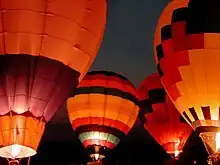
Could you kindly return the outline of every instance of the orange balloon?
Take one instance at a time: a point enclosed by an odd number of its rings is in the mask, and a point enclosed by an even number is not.
[[[54,0],[50,1],[42,0],[2,0],[0,8],[0,83],[0,128],[1,132],[0,137],[0,156],[12,159],[27,157],[31,156],[35,154],[45,127],[45,123],[49,121],[56,111],[64,102],[75,88],[88,70],[95,58],[102,39],[106,21],[106,0]]]
[[[178,110],[197,133],[199,133],[207,149],[210,154],[216,153],[220,154],[220,121],[220,99],[219,95],[220,87],[220,43],[220,20],[218,16],[220,4],[219,0],[206,1],[206,0],[183,0],[179,1],[173,1],[164,10],[158,22],[155,34],[154,46],[157,69],[160,75],[163,84],[167,92]]]

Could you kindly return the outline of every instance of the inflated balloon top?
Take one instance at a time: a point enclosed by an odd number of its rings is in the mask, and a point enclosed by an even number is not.
[[[106,0],[100,0],[55,0],[49,1],[43,0],[2,0],[1,5],[1,26],[0,30],[1,34],[0,39],[0,54],[28,54],[34,56],[42,56],[59,61],[68,66],[74,69],[83,75],[88,69],[95,57],[102,39],[106,20]]]
[[[140,102],[140,109],[139,116],[146,129],[161,146],[165,149],[167,153],[171,155],[172,157],[177,158],[182,151],[186,141],[192,131],[192,129],[181,116],[178,111],[173,104],[166,93],[161,83],[159,73],[154,73],[149,76],[145,78],[139,87],[138,90]]]
[[[167,5],[160,18],[156,30],[154,43],[155,57],[157,65],[157,69],[160,75],[163,85],[177,108],[187,121],[201,136],[210,154],[218,152],[220,139],[219,138],[220,124],[219,120],[220,112],[220,60],[220,9],[220,0],[180,0],[178,1],[173,1]]]
[[[45,123],[49,121],[54,114],[69,96],[87,71],[96,56],[104,32],[106,20],[106,0],[50,0],[2,0],[0,6],[0,97],[0,128],[1,132],[0,139],[0,156],[12,159],[27,157],[34,155],[36,151],[45,127]]]
[[[77,88],[75,93],[73,93],[73,97],[69,98],[67,102],[67,106],[68,112],[73,129],[76,131],[80,140],[89,152],[91,157],[95,157],[96,160],[100,157],[103,157],[108,150],[114,148],[120,141],[129,131],[132,127],[136,120],[139,110],[137,94],[136,90],[132,83],[128,79],[121,75],[113,72],[107,71],[93,71],[86,74],[86,75]]]

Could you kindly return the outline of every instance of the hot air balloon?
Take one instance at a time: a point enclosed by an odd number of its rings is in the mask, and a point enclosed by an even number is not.
[[[55,0],[51,1],[41,0],[1,0],[0,23],[0,102],[0,128],[1,132],[0,137],[0,156],[10,159],[10,163],[18,163],[17,159],[31,156],[35,154],[45,128],[45,124],[49,121],[56,111],[70,95],[84,75],[95,58],[99,46],[103,35],[106,19],[106,4],[105,0]]]
[[[145,78],[139,87],[138,90],[140,102],[140,109],[139,116],[146,129],[152,136],[164,149],[169,155],[174,158],[178,158],[180,152],[181,153],[185,143],[192,131],[192,129],[185,121],[178,112],[166,93],[164,89],[160,80],[160,77],[158,73],[154,73],[149,76]]]
[[[73,128],[77,134],[80,140],[89,153],[91,158],[95,161],[100,161],[106,154],[109,150],[114,148],[120,141],[129,131],[135,122],[138,115],[139,110],[137,94],[136,90],[132,83],[126,78],[116,73],[108,71],[94,71],[87,73],[83,80],[82,80],[71,98],[68,99],[67,103],[67,107],[70,120]]]
[[[219,120],[220,112],[220,99],[219,95],[220,85],[220,64],[220,19],[219,15],[220,1],[216,0],[206,1],[208,0],[177,0],[171,2],[164,10],[159,20],[156,30],[154,43],[155,57],[158,71],[162,82],[168,94],[179,111],[196,132],[200,135],[209,153],[214,160],[220,152],[220,124]]]

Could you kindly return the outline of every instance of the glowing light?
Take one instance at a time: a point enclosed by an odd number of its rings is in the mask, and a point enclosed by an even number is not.
[[[16,158],[17,156],[21,151],[21,146],[16,144],[12,146],[11,149],[11,154],[12,158]]]
[[[3,147],[0,148],[0,157],[8,158],[10,159],[14,159],[28,157],[32,156],[36,154],[36,151],[33,149],[23,145],[15,144],[11,144],[13,145],[10,145]]]
[[[220,147],[220,132],[217,132],[216,135],[216,140],[215,138],[216,142],[216,151],[217,153]]]
[[[93,132],[93,133],[90,138],[93,139],[102,139],[102,137],[101,137],[99,132]]]
[[[180,153],[178,149],[179,148],[180,140],[178,138],[178,140],[175,144],[175,151],[174,155],[176,158],[179,154]]]
[[[97,154],[94,154],[94,155],[96,162],[99,158],[99,154],[95,153]]]

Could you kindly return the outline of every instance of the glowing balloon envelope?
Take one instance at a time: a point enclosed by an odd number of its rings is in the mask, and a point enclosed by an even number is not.
[[[138,115],[139,110],[137,94],[136,90],[132,83],[126,78],[116,73],[108,71],[93,71],[86,74],[86,75],[77,88],[75,92],[72,97],[68,99],[67,103],[67,107],[70,120],[73,128],[76,132],[80,140],[88,151],[91,157],[96,159],[99,155],[99,159],[103,158],[107,151],[114,148],[120,141],[129,131],[132,127],[135,122]]]
[[[140,102],[140,109],[139,116],[146,129],[153,137],[165,150],[169,154],[174,158],[178,158],[179,155],[183,150],[185,143],[192,131],[192,129],[181,116],[169,98],[164,89],[160,80],[160,77],[158,73],[154,73],[149,76],[145,78],[139,87],[138,90]]]
[[[160,75],[162,83],[173,102],[179,111],[194,130],[199,133],[207,149],[210,154],[220,153],[219,146],[219,140],[220,124],[219,120],[220,112],[220,91],[220,64],[220,17],[218,16],[220,12],[220,0],[214,0],[210,1],[204,0],[180,0],[178,1],[173,1],[167,5],[160,18],[156,29],[155,36],[154,46],[157,69]]]
[[[29,157],[35,154],[46,124],[75,88],[86,72],[95,58],[104,32],[106,19],[106,4],[105,0],[96,0],[92,1],[88,0],[54,0],[50,1],[42,0],[2,0],[0,7],[0,82],[0,128],[1,132],[0,137],[0,156],[11,159]]]

